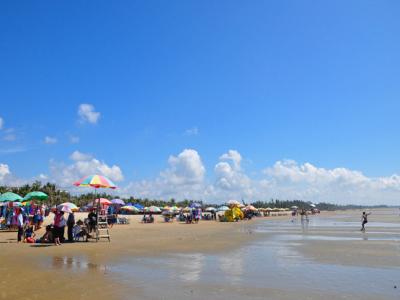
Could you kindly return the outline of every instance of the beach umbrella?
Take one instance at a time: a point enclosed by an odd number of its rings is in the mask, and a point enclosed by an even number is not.
[[[46,200],[48,199],[48,195],[46,193],[39,191],[35,191],[28,193],[23,199],[24,203],[26,201],[38,200],[43,201],[41,200]]]
[[[111,180],[104,176],[100,175],[89,175],[74,183],[75,186],[82,187],[92,187],[96,189],[101,188],[109,188],[114,189],[117,187],[116,186]]]
[[[139,210],[143,210],[144,208],[144,206],[138,203],[133,204],[134,208],[135,207]]]
[[[96,204],[99,203],[102,205],[111,205],[112,203],[112,202],[105,198],[99,198],[101,199],[96,199],[95,202]]]
[[[317,206],[314,204],[310,204],[311,207],[315,208]]]
[[[179,211],[180,209],[176,206],[174,206],[170,208],[172,209],[170,210],[175,211]]]
[[[190,212],[193,210],[189,207],[185,207],[184,209],[183,207],[183,212]]]
[[[220,207],[219,207],[217,211],[226,211],[230,209],[230,208],[226,206],[222,206]]]
[[[161,209],[158,207],[155,206],[151,206],[146,208],[145,209],[146,212],[157,213],[161,212]]]
[[[190,204],[189,207],[192,208],[201,208],[201,204],[194,202]]]
[[[249,205],[245,207],[246,210],[255,211],[257,210],[254,206],[250,205]]]
[[[171,208],[167,205],[163,207],[162,210],[171,210]]]
[[[91,187],[95,189],[95,199],[96,197],[98,188],[105,188],[116,189],[116,186],[111,180],[104,176],[100,175],[90,175],[85,177],[74,183],[72,184],[78,187]],[[97,220],[96,224],[100,223],[99,222],[100,205],[100,201],[98,201],[97,204],[96,210]],[[96,230],[96,241],[98,241],[100,237],[99,236],[99,232],[100,231]]]
[[[241,204],[239,201],[235,200],[230,200],[226,203],[229,205],[236,205],[240,206]]]
[[[57,209],[61,210],[63,207],[67,207],[72,211],[78,211],[79,209],[74,203],[68,202],[64,202],[66,203],[63,203],[57,206]]]
[[[296,206],[292,206],[291,209],[298,209],[298,207]]]
[[[17,194],[10,192],[6,192],[0,196],[0,202],[20,202],[24,199],[22,197]]]
[[[122,205],[122,206],[126,204],[125,203],[122,199],[114,199],[110,201],[113,203],[111,204]]]
[[[119,209],[122,210],[123,210],[131,212],[139,212],[139,209],[134,206],[124,206]]]
[[[65,205],[66,206],[57,207],[58,210],[64,212],[68,213],[72,213],[72,212],[71,208]]]
[[[208,207],[204,210],[208,212],[212,212],[216,211],[216,208],[212,207]]]

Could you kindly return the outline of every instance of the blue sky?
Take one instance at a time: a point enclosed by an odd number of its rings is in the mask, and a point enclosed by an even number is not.
[[[208,197],[214,198],[235,197],[300,197],[338,202],[355,194],[322,197],[326,192],[307,194],[321,184],[311,180],[302,183],[301,194],[289,193],[297,179],[266,172],[280,161],[293,160],[307,178],[311,173],[300,168],[307,163],[331,173],[339,167],[351,172],[358,171],[374,183],[400,173],[399,138],[400,87],[398,83],[400,72],[400,20],[398,16],[400,5],[397,1],[337,1],[329,2],[303,1],[128,1],[87,1],[79,3],[44,1],[0,2],[0,83],[0,116],[4,123],[0,132],[0,163],[9,167],[7,184],[13,184],[10,178],[29,180],[42,173],[50,180],[58,180],[50,169],[50,159],[60,172],[75,162],[69,158],[74,151],[87,154],[108,166],[120,167],[123,178],[119,184],[124,187],[131,185],[140,191],[139,181],[145,180],[149,189],[164,189],[155,183],[166,179],[161,173],[175,172],[184,177],[196,168],[191,158],[175,165],[167,160],[171,156],[176,157],[186,149],[196,150],[205,171],[200,181],[186,182],[176,190],[182,189],[186,193],[173,195],[208,198],[199,192],[208,188],[217,189],[216,184],[221,178],[216,169],[222,155],[232,149],[241,154],[239,173],[247,178],[253,192],[223,190]],[[396,179],[394,184],[377,191],[374,197],[390,203],[395,200],[400,184]],[[89,104],[101,115],[95,122],[83,121],[78,112],[80,104]],[[261,192],[258,184],[263,180],[274,181],[274,194],[267,188]],[[145,194],[152,196],[168,196],[173,194]],[[125,193],[142,193],[127,189]],[[227,159],[232,168],[235,160]],[[290,171],[294,164],[286,163]]]

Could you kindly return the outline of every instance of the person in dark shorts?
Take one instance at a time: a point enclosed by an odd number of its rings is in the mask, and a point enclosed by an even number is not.
[[[361,231],[365,232],[365,224],[369,223],[368,222],[367,216],[371,214],[372,213],[369,213],[363,212],[361,219],[362,225]]]

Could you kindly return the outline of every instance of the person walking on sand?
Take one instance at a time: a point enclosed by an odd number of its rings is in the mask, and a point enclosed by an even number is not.
[[[361,219],[362,225],[361,231],[365,232],[365,224],[369,223],[368,222],[367,216],[371,214],[369,211],[369,213],[363,212]]]

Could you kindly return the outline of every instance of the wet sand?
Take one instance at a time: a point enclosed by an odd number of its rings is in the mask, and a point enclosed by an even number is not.
[[[400,217],[397,210],[377,210],[370,216],[366,234],[360,233],[360,211],[351,211],[328,213],[310,217],[310,221],[305,225],[298,219],[292,222],[290,217],[259,218],[238,223],[222,223],[211,221],[203,221],[198,224],[165,223],[158,219],[155,224],[141,224],[138,217],[131,217],[131,225],[116,225],[111,230],[111,241],[65,244],[59,247],[44,245],[15,244],[16,233],[0,233],[0,254],[1,260],[0,299],[46,299],[52,297],[63,299],[212,299],[327,299],[398,299],[400,295],[393,285],[400,286]]]

